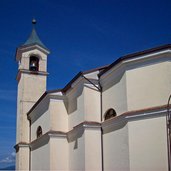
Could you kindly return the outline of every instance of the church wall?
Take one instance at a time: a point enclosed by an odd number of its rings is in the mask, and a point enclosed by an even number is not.
[[[80,83],[78,84],[67,94],[68,102],[68,119],[69,123],[68,121],[69,130],[73,129],[73,127],[79,124],[85,120],[84,113],[84,90],[83,85],[84,84]]]
[[[86,87],[85,85],[84,90],[84,100],[85,116],[85,120],[88,121],[92,121],[99,122],[101,121],[100,114],[100,92],[95,89],[97,88],[95,88],[91,86],[92,87]]]
[[[103,90],[102,96],[103,112],[103,118],[104,120],[104,115],[107,110],[111,108],[112,108],[116,111],[117,115],[120,114],[121,114],[126,111],[127,111],[127,106],[126,89],[126,75],[124,71],[125,70],[119,70],[115,72],[113,72],[106,78],[102,80],[102,84]]]
[[[22,135],[20,135],[22,131],[22,126],[21,128],[22,123],[20,121],[21,116],[22,117],[21,113],[21,109],[20,104],[21,99],[22,95],[21,97],[22,92],[21,89],[22,89],[23,79],[20,79],[20,81],[18,83],[17,100],[17,127],[16,131],[17,129],[16,139],[16,143],[19,143],[21,138],[19,137]]]
[[[66,104],[64,100],[51,99],[50,102],[50,109],[49,107],[50,113],[50,129],[52,130],[66,132],[68,131],[68,119],[67,108]]]
[[[43,94],[46,90],[46,77],[44,76],[33,74],[32,75],[28,74],[22,74],[23,76],[23,83],[21,91],[23,91],[24,88],[24,93],[22,95],[23,100],[28,101],[33,101],[35,103]]]
[[[49,144],[44,144],[46,145],[39,147],[41,148],[37,148],[31,152],[31,170],[50,170],[50,144],[48,143]]]
[[[31,141],[35,140],[36,138],[37,140],[37,136],[36,134],[38,126],[41,126],[43,134],[44,134],[50,130],[50,120],[49,103],[49,99],[47,98],[45,98],[44,101],[41,102],[38,107],[34,110],[32,118],[31,131]]]
[[[83,130],[81,129],[79,129],[78,132],[71,136],[71,138],[69,138],[69,143],[68,141],[69,145],[69,170],[85,170],[85,138],[83,132]]]
[[[23,168],[21,169],[26,170],[29,168],[29,146],[25,147],[20,147],[19,151],[16,153],[16,160],[18,160],[20,161],[16,163],[16,170],[19,170],[19,168]]]
[[[18,137],[18,142],[27,142],[28,144],[30,136],[29,133],[29,120],[27,118],[27,114],[28,110],[32,107],[34,103],[30,102],[20,102],[20,108],[21,106],[20,113],[21,111],[20,115],[18,115],[20,119],[20,120],[24,121],[19,123],[20,124],[19,126],[20,128],[17,135],[18,136],[17,139]]]
[[[23,85],[27,84],[27,80],[26,82],[25,80],[27,76],[24,73],[20,80],[18,84],[18,89],[17,106],[17,138],[17,143],[20,142],[29,142],[29,122],[27,118],[27,113],[31,108],[34,104],[35,102],[31,99],[31,95],[30,98],[25,98],[25,90],[23,93],[23,87],[27,89],[30,87],[25,86]]]
[[[50,140],[50,170],[62,170],[67,171],[68,169],[68,164],[69,166],[68,159],[69,161],[68,154],[69,153],[68,146],[68,142],[66,137],[51,137]]]
[[[157,106],[166,105],[170,94],[171,93],[170,89],[171,85],[171,63],[166,61],[161,61],[159,60],[164,60],[164,58],[162,59],[154,59],[152,62],[150,61],[145,62],[140,65],[141,64],[133,64],[129,67],[126,76],[127,74],[127,92],[128,110],[134,110],[152,107]]]
[[[101,142],[101,128],[99,127],[97,128],[85,128],[84,132],[85,140],[85,171],[92,171],[90,170],[98,171],[102,170],[102,163]]]
[[[116,123],[111,125],[107,127],[103,127],[103,142],[104,160],[104,170],[107,171],[115,170],[118,171],[129,171],[130,166],[129,165],[129,153],[128,134],[128,127],[125,123],[119,122],[121,123]]]
[[[168,167],[167,154],[167,143],[166,138],[167,140],[166,133],[166,118],[164,117],[157,117],[159,118],[143,119],[138,119],[131,121],[128,123],[129,127],[129,149],[130,169],[132,171],[166,171],[168,170],[167,165]]]

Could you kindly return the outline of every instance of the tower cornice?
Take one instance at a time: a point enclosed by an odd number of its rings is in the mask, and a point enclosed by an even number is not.
[[[49,73],[44,71],[32,71],[24,69],[19,69],[16,77],[16,80],[19,81],[22,73],[28,74],[41,75],[45,76],[49,75]]]
[[[16,49],[16,53],[15,57],[16,55],[16,60],[19,61],[22,56],[22,53],[26,51],[30,51],[36,49],[40,50],[41,52],[46,54],[46,55],[50,54],[50,51],[47,49],[46,49],[35,43],[34,44],[26,45],[22,45]]]

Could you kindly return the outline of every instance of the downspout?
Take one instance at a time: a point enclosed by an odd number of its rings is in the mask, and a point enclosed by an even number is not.
[[[98,80],[98,85],[100,86],[98,86],[91,81],[82,74],[82,77],[86,80],[96,88],[97,88],[97,89],[100,93],[100,120],[102,124],[103,119],[102,114],[103,116],[103,113],[102,108],[103,110],[102,105],[102,101],[103,103],[102,98],[102,87],[100,83],[100,80]],[[104,171],[104,160],[103,145],[103,130],[101,125],[101,153],[102,167],[102,171]]]
[[[168,171],[171,171],[171,145],[170,147],[171,143],[170,145],[170,139],[171,129],[170,131],[171,127],[171,123],[170,108],[170,104],[169,104],[171,99],[171,95],[170,95],[168,100],[167,107],[166,122],[167,136],[167,140],[168,154]]]
[[[30,147],[31,139],[31,120],[28,116],[29,126],[29,171],[31,171],[31,145]]]
[[[103,141],[103,132],[102,123],[101,126],[101,149],[102,157],[101,155],[102,161],[102,171],[104,171],[104,156]],[[100,90],[100,108],[101,120],[101,124],[103,121],[103,104],[102,91],[102,87],[100,83],[100,79],[99,82],[99,84],[101,92]]]

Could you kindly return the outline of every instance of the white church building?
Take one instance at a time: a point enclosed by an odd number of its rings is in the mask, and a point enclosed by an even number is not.
[[[87,71],[78,73],[65,87],[57,90],[46,91],[46,82],[48,74],[47,69],[48,56],[50,52],[40,40],[33,25],[31,34],[26,43],[17,48],[16,53],[16,60],[19,64],[17,76],[18,86],[17,109],[17,135],[15,148],[16,150],[16,170],[45,170],[68,171],[166,171],[170,170],[170,139],[166,119],[168,108],[167,104],[169,96],[171,92],[171,45],[166,45],[123,56],[115,61],[110,65]]]

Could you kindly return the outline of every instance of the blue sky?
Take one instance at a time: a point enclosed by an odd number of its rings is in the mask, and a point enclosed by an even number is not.
[[[14,164],[14,158],[15,158],[13,146],[15,145],[16,103],[17,83],[15,79],[17,71],[17,64],[15,61],[15,52],[17,47],[25,42],[29,35],[32,28],[31,21],[34,16],[37,21],[36,29],[39,36],[43,43],[50,49],[51,53],[48,59],[48,71],[50,74],[48,78],[48,89],[55,89],[64,87],[68,81],[72,79],[78,72],[109,64],[118,58],[124,55],[164,44],[171,43],[171,0],[81,0],[7,0],[0,0],[0,67],[1,74],[0,95],[0,168]]]

